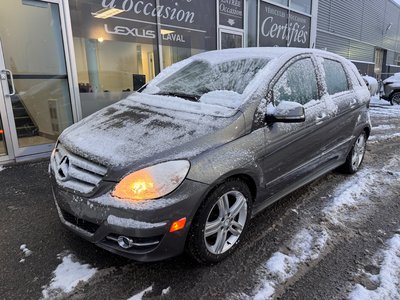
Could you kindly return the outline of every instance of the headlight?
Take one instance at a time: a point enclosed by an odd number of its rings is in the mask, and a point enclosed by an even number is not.
[[[183,160],[179,160],[175,161],[171,161],[159,164],[136,171],[124,177],[117,185],[112,193],[112,196],[122,199],[137,200],[143,200],[160,198],[170,193],[178,187],[186,177],[190,167],[189,161]]]

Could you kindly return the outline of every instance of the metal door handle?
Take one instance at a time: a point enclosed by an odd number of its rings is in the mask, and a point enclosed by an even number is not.
[[[7,80],[7,73],[10,77],[10,79],[12,90],[8,95],[7,93],[7,96],[11,96],[15,95],[16,92],[14,82],[13,75],[11,71],[12,70],[6,69],[2,70],[0,72],[6,76],[1,76],[2,81],[3,80]]]

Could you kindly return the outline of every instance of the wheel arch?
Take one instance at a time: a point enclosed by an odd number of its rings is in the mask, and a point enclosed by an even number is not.
[[[253,204],[258,194],[258,190],[259,190],[256,179],[255,180],[255,175],[253,175],[243,171],[243,172],[228,173],[220,177],[215,181],[209,187],[204,194],[200,203],[199,208],[202,202],[203,203],[212,192],[220,186],[220,185],[229,180],[234,180],[236,179],[241,181],[245,183],[249,189],[249,190],[251,194]]]

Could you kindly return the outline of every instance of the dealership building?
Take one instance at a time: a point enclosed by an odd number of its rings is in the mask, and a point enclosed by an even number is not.
[[[400,6],[391,0],[181,0],[1,0],[0,7],[0,164],[48,156],[62,130],[86,116],[125,97],[145,84],[165,68],[176,62],[201,52],[218,49],[241,47],[295,47],[324,49],[338,54],[353,61],[362,73],[381,78],[400,71]]]

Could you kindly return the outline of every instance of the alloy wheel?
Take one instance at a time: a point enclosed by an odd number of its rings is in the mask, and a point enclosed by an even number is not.
[[[204,239],[206,247],[211,254],[222,254],[229,250],[236,242],[239,238],[244,228],[247,218],[247,199],[241,192],[233,190],[222,195],[213,206],[207,218],[204,230]]]
[[[361,134],[357,139],[354,145],[354,146],[352,154],[351,162],[354,170],[357,170],[361,163],[363,159],[365,153],[366,147],[366,139],[365,134]]]
[[[396,93],[392,96],[391,101],[392,101],[392,105],[395,104],[396,104],[400,105],[400,93]]]

